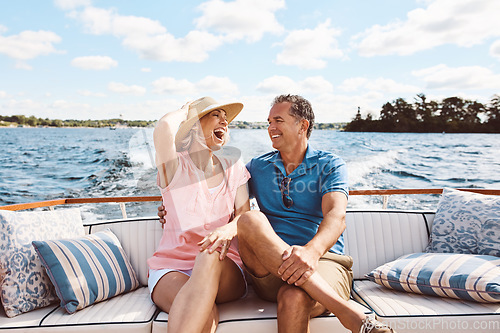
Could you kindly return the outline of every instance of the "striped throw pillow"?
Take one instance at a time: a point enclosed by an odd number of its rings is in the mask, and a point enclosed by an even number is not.
[[[415,253],[400,257],[375,269],[366,276],[371,280],[386,287],[397,290],[435,296],[448,297],[470,301],[483,302],[500,302],[500,258],[496,256],[464,254],[438,253]]]
[[[43,241],[32,241],[33,245],[49,275],[50,280],[54,285],[62,306],[69,313],[73,313],[90,305],[129,291],[136,289],[139,285],[137,277],[118,239],[110,230],[106,230],[74,239]]]

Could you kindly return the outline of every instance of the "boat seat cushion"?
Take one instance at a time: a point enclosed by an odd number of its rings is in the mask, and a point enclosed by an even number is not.
[[[386,288],[368,280],[356,280],[353,286],[353,295],[354,299],[372,309],[378,320],[392,327],[398,332],[437,332],[442,333],[475,332],[498,332],[500,311],[500,303],[483,303],[469,302],[462,300],[403,292]]]
[[[125,333],[129,332],[138,333],[151,333],[153,319],[157,312],[157,308],[150,299],[148,287],[144,287],[112,298],[103,302],[96,303],[72,314],[68,314],[65,309],[54,304],[50,306],[26,313],[13,318],[9,318],[5,317],[0,308],[0,332],[27,332],[32,331],[38,333],[69,332],[108,332],[114,332]]]
[[[444,253],[462,253],[491,255],[500,257],[500,196],[486,195],[450,189],[444,189],[438,205],[432,228],[431,238],[425,252]]]
[[[461,299],[468,301],[485,302],[500,302],[500,258],[492,256],[463,254],[429,253],[416,253],[405,255],[395,260],[378,267],[367,275],[369,279],[388,288],[408,292]]]
[[[111,231],[107,229],[91,235],[83,236],[79,238],[71,239],[40,241],[34,241],[33,244],[45,267],[61,301],[61,306],[65,308],[68,313],[73,313],[90,305],[138,288],[139,284],[136,274],[117,238]]]
[[[277,304],[273,302],[269,302],[259,298],[252,287],[250,287],[247,295],[243,298],[235,301],[223,303],[218,305],[219,317],[219,324],[217,329],[217,333],[234,333],[277,332]],[[310,324],[310,332],[349,332],[333,314],[326,314],[311,319]],[[152,333],[159,333],[166,332],[168,323],[168,314],[164,312],[160,312],[154,321]],[[372,311],[352,299],[348,301],[352,307],[368,315]]]
[[[2,305],[8,317],[13,317],[48,305],[57,301],[57,297],[52,284],[44,269],[40,260],[31,244],[32,240],[42,240],[77,237],[81,236],[85,233],[79,209],[74,208],[54,211],[14,212],[0,210],[0,285]]]

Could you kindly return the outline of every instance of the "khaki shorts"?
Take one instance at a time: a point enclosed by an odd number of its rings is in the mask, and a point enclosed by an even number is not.
[[[341,255],[330,252],[328,252],[321,257],[318,264],[317,271],[326,282],[333,288],[336,293],[346,300],[350,298],[353,276],[351,268],[353,263],[352,257],[345,255]],[[256,277],[247,271],[247,273],[250,279],[254,289],[259,297],[267,301],[276,302],[277,298],[278,290],[286,283],[279,278],[271,274],[263,277]]]

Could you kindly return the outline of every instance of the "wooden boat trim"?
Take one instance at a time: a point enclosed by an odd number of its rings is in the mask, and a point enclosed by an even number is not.
[[[159,196],[131,196],[127,197],[106,197],[84,198],[67,198],[43,201],[10,205],[0,206],[0,210],[5,210],[16,211],[36,208],[51,207],[68,204],[106,203],[146,202],[161,201],[163,197]],[[383,196],[386,198],[391,195],[427,194],[441,194],[444,189],[374,189],[370,190],[352,190],[348,193],[355,196],[358,195],[378,195]],[[464,189],[460,188],[458,190],[466,191],[490,195],[500,195],[500,189],[472,189],[468,188]]]

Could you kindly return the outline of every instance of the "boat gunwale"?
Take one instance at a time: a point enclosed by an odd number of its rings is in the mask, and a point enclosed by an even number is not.
[[[162,196],[121,196],[119,197],[105,197],[69,198],[65,198],[25,203],[0,206],[0,210],[5,210],[14,211],[38,208],[51,207],[70,204],[104,203],[146,202],[161,201]],[[349,195],[355,196],[360,195],[378,195],[382,196],[399,195],[432,194],[441,194],[443,190],[442,188],[430,188],[426,189],[381,189],[353,190],[349,191]],[[456,188],[456,190],[466,191],[488,195],[500,195],[500,189],[459,188]]]

